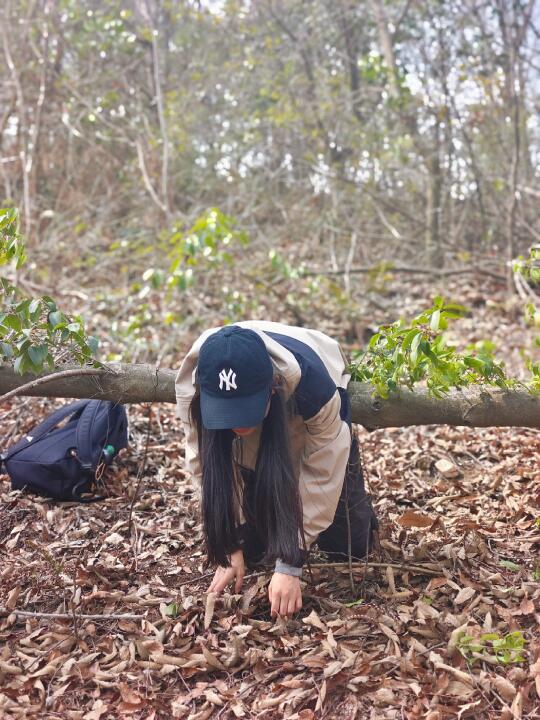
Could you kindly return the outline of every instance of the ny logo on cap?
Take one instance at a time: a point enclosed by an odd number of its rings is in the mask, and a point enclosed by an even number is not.
[[[232,367],[227,373],[224,367],[219,374],[219,382],[220,380],[219,389],[221,390],[223,389],[223,385],[225,382],[225,390],[229,391],[232,389],[237,389],[236,380],[236,373],[233,372]]]

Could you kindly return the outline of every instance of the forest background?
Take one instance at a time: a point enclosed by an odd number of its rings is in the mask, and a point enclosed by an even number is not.
[[[538,360],[532,290],[514,271],[514,262],[539,241],[540,73],[540,10],[536,0],[405,0],[250,2],[4,0],[0,24],[4,62],[0,64],[0,207],[18,207],[28,263],[11,271],[10,281],[30,296],[52,296],[64,312],[83,316],[87,331],[99,339],[99,359],[158,363],[174,369],[195,337],[206,327],[245,318],[262,318],[316,327],[338,338],[349,351],[361,350],[379,325],[419,313],[439,294],[468,307],[468,314],[449,335],[459,346],[505,362],[510,375],[527,377],[526,364]],[[538,572],[532,551],[537,541],[537,438],[534,431],[497,431],[401,430],[364,438],[378,512],[385,518],[386,562],[431,561],[440,571],[429,599],[401,574],[397,589],[391,563],[375,580],[394,604],[383,611],[382,631],[369,630],[373,647],[333,646],[328,618],[299,626],[311,635],[299,644],[278,640],[295,665],[292,679],[286,662],[262,696],[241,685],[240,672],[223,680],[225,641],[206,623],[201,597],[178,601],[174,593],[192,572],[188,558],[197,557],[195,515],[182,471],[182,450],[172,413],[154,408],[154,457],[147,436],[147,412],[134,411],[132,454],[111,483],[113,494],[106,507],[85,512],[89,541],[74,561],[60,537],[81,531],[74,513],[10,494],[4,482],[4,538],[12,551],[37,527],[49,533],[48,558],[31,551],[26,559],[35,580],[21,578],[20,567],[7,563],[2,579],[31,610],[81,609],[81,596],[97,611],[112,611],[118,598],[95,595],[128,588],[122,571],[136,563],[142,586],[164,606],[153,647],[110,675],[120,679],[120,698],[94,668],[81,687],[67,669],[59,686],[53,673],[30,677],[51,664],[49,644],[38,632],[31,663],[12,665],[10,654],[27,636],[16,623],[3,663],[18,668],[1,700],[10,714],[21,674],[28,687],[28,711],[47,701],[59,717],[99,717],[119,703],[136,717],[194,717],[275,711],[306,719],[325,712],[360,713],[364,702],[382,718],[405,707],[410,717],[443,717],[447,707],[467,713],[531,713],[539,687],[538,644],[533,643]],[[448,670],[456,648],[454,629],[466,625],[475,641],[493,627],[500,642],[519,645],[502,673],[496,663],[476,664],[472,683]],[[3,444],[26,431],[50,402],[15,400],[2,416]],[[182,675],[189,686],[179,691],[169,662],[180,637],[203,638],[204,650]],[[88,632],[120,663],[132,636],[141,644],[149,626],[126,619],[122,642],[109,646],[100,623]],[[269,672],[261,647],[278,642],[267,626],[250,640],[240,637],[262,682]],[[388,661],[386,681],[372,678],[366,656],[388,643],[393,657],[408,657],[413,668]],[[162,525],[149,532],[133,537],[132,512],[154,512]],[[490,640],[461,646],[462,673],[473,654],[494,657]],[[89,623],[73,621],[77,642],[69,650],[83,658]],[[137,675],[136,662],[158,664],[153,691]],[[444,523],[434,514],[440,494],[459,498]],[[96,583],[91,555],[100,547],[111,551]],[[328,644],[324,662],[312,660],[322,631]],[[336,604],[351,600],[346,581],[331,594]],[[360,622],[374,623],[375,589]],[[490,566],[484,577],[471,572],[471,557]],[[171,615],[193,632],[170,634]],[[339,613],[319,599],[311,603],[318,613]],[[162,547],[157,567],[150,562],[150,547]],[[231,612],[218,607],[224,633]],[[463,522],[470,523],[471,543],[463,543]],[[486,539],[494,532],[501,543],[496,553]],[[170,578],[163,568],[172,558],[177,569]],[[414,525],[427,506],[428,526]],[[262,614],[263,590],[251,602]],[[397,522],[409,506],[418,516]],[[452,638],[445,657],[432,655]],[[525,457],[516,461],[513,449],[518,441]],[[134,478],[146,479],[136,498]],[[165,487],[170,508],[162,509]]]

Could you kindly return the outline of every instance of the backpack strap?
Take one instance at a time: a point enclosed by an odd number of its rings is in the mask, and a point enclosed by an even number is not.
[[[85,497],[81,496],[81,486],[85,484],[87,480],[83,480],[72,488],[72,492],[73,500],[79,503],[89,504],[107,499],[107,496],[103,495],[95,495],[91,497]],[[94,487],[96,487],[96,482],[94,479]]]
[[[93,431],[99,411],[102,406],[104,401],[98,400],[89,400],[83,410],[76,429],[76,439],[75,437],[78,458],[81,465],[84,470],[93,471],[97,470],[94,466],[92,458],[93,452]]]
[[[2,455],[3,460],[9,459],[11,455],[17,452],[23,447],[28,447],[33,444],[56,427],[61,421],[67,417],[72,416],[79,412],[83,412],[90,401],[86,400],[82,400],[77,402],[66,405],[53,412],[50,416],[31,431],[31,435],[26,436],[26,443],[24,438],[15,444],[10,451]]]

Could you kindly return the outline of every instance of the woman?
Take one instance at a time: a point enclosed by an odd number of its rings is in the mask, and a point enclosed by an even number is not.
[[[246,564],[269,559],[275,560],[275,570],[268,589],[272,616],[288,616],[302,608],[300,578],[307,553],[313,543],[329,553],[360,558],[368,552],[372,532],[378,525],[365,491],[356,438],[351,434],[350,409],[346,388],[350,377],[346,371],[346,360],[337,342],[318,331],[262,321],[251,321],[206,331],[194,344],[181,366],[176,381],[178,411],[186,433],[186,466],[200,485],[204,534],[209,563],[219,565],[208,590],[219,593],[233,582],[236,593],[241,590]]]

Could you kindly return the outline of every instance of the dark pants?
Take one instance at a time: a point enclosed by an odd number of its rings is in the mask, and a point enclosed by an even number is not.
[[[359,559],[365,556],[369,551],[373,542],[373,531],[378,530],[378,522],[370,498],[366,493],[358,442],[357,438],[353,435],[344,482],[334,519],[331,525],[319,535],[317,543],[320,549],[335,556],[331,559],[343,559],[349,556],[349,551],[353,558]]]
[[[378,529],[378,522],[369,497],[366,493],[357,437],[353,435],[349,457],[343,486],[334,519],[331,525],[319,535],[317,544],[320,549],[330,554],[333,560],[343,560],[349,556],[349,536],[351,558],[363,558],[369,551],[373,541],[373,531]],[[254,525],[247,523],[241,527],[244,555],[248,564],[256,563],[263,559],[265,552],[264,544]],[[244,481],[244,501],[249,509],[254,481],[254,472],[243,468],[242,473]]]

